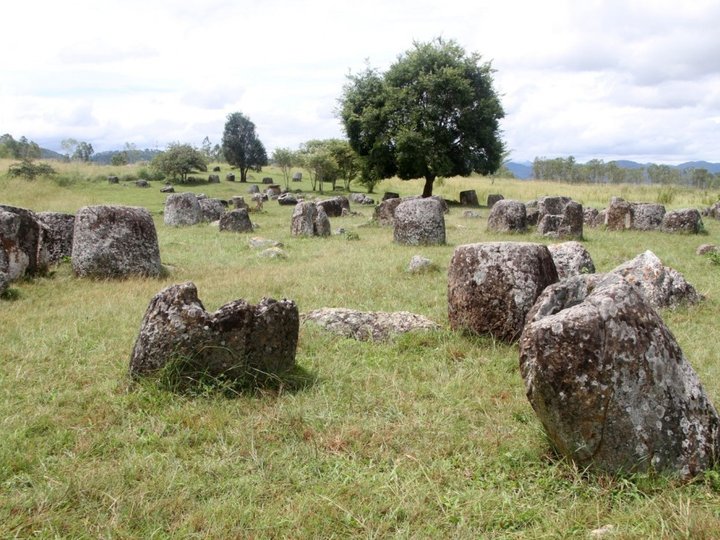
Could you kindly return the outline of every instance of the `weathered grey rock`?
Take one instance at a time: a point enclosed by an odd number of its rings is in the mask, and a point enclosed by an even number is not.
[[[394,241],[399,244],[408,245],[440,245],[445,244],[446,238],[444,214],[442,205],[432,198],[406,199],[398,205],[395,211],[394,224]]]
[[[487,198],[487,205],[490,209],[491,208],[499,201],[504,200],[504,196],[500,194],[489,194]]]
[[[14,281],[26,275],[30,276],[42,274],[47,270],[49,257],[43,241],[44,229],[34,212],[23,208],[0,204],[0,271],[7,274],[9,281]]]
[[[185,193],[176,193],[168,196],[165,203],[163,217],[165,225],[172,226],[186,226],[198,224],[203,220],[203,212],[198,199],[194,193],[190,192]]]
[[[583,236],[583,227],[584,217],[582,205],[574,201],[567,197],[543,197],[538,200],[538,233],[543,235],[561,238],[576,238],[581,239]]]
[[[656,230],[660,228],[666,211],[664,206],[660,204],[650,203],[631,203],[632,225],[632,229],[643,230]]]
[[[220,231],[236,232],[240,233],[253,231],[253,225],[249,217],[247,209],[235,209],[223,214],[220,219],[219,226]]]
[[[220,179],[219,175],[215,174],[212,174],[208,176],[208,183],[220,183]]]
[[[506,242],[493,242],[458,246],[455,250],[448,271],[448,312],[451,328],[455,330],[463,329],[479,334],[489,334],[499,339],[510,342],[518,339],[525,323],[526,316],[536,299],[547,286],[558,281],[558,275],[551,255],[547,247],[541,244]]]
[[[108,176],[107,179],[109,184],[117,184],[119,183],[119,179],[117,176],[111,175],[112,176]]]
[[[283,193],[277,198],[279,205],[293,206],[297,204],[298,200],[293,194],[289,193]]]
[[[438,324],[423,316],[404,311],[398,312],[365,312],[342,308],[323,308],[306,313],[301,316],[303,323],[309,321],[317,324],[328,331],[341,336],[363,341],[385,341],[396,335],[414,331],[422,331],[435,330],[440,328]]]
[[[565,208],[571,201],[570,197],[563,196],[544,196],[537,200],[538,204],[539,220],[547,214],[558,215],[563,215]]]
[[[717,220],[720,220],[720,201],[713,203],[708,209],[707,207],[706,211],[702,214]]]
[[[291,234],[294,236],[314,236],[314,225],[317,209],[314,203],[309,201],[296,204],[291,220]]]
[[[468,190],[459,192],[460,204],[464,206],[470,206],[475,207],[479,206],[477,194],[475,190]]]
[[[64,257],[70,257],[72,252],[73,234],[74,230],[75,218],[73,214],[54,212],[40,212],[36,214],[38,220],[44,227],[41,240],[45,247],[47,254],[49,264],[56,264],[61,261]]]
[[[388,192],[385,192],[382,198],[382,202],[387,200],[396,198],[400,198],[400,196],[398,193],[394,192],[386,191]]]
[[[613,197],[609,205],[605,210],[605,218],[604,224],[608,230],[624,230],[632,228],[632,205],[619,197]]]
[[[397,207],[403,200],[398,197],[392,197],[382,201],[382,202],[375,207],[373,219],[376,222],[381,226],[394,226],[394,221],[395,211]]]
[[[583,213],[583,217],[584,225],[590,227],[594,228],[603,223],[598,221],[599,210],[595,208],[584,208]]]
[[[262,179],[262,183],[265,185],[267,185],[274,184],[274,180],[270,177],[265,177]]]
[[[343,215],[343,209],[350,210],[350,204],[348,198],[344,196],[336,196],[334,197],[316,202],[316,205],[323,208],[328,216],[329,217],[339,217]]]
[[[140,188],[146,188],[150,187],[149,182],[143,179],[138,179],[140,180],[135,181],[135,185]]]
[[[434,268],[434,266],[431,259],[424,257],[420,255],[414,255],[411,259],[407,268],[407,271],[414,274],[426,272]]]
[[[226,177],[226,181],[235,182],[236,178],[234,174],[232,173],[227,173],[225,179]]]
[[[175,193],[175,189],[174,188],[172,185],[167,185],[160,189],[161,194],[162,193]]]
[[[633,259],[614,268],[611,272],[622,276],[630,283],[637,287],[641,293],[652,307],[657,308],[675,307],[683,303],[696,303],[702,300],[702,297],[691,284],[686,281],[682,274],[671,268],[663,265],[662,261],[651,251],[647,250]]]
[[[294,236],[328,236],[331,234],[330,223],[326,213],[317,207],[315,203],[311,201],[305,201],[299,203],[295,206],[291,220],[291,234]]]
[[[247,203],[245,201],[243,196],[233,196],[231,199],[232,205],[233,203],[234,208],[239,209],[247,209],[248,207]]]
[[[349,200],[352,202],[363,205],[367,205],[374,204],[374,200],[365,194],[361,193],[351,193],[349,196]]]
[[[260,193],[259,185],[253,184],[248,187],[248,193],[251,194],[256,194]]]
[[[323,207],[319,206],[316,209],[316,213],[314,223],[314,236],[327,237],[331,236],[331,224],[328,216]]]
[[[198,200],[202,213],[202,220],[206,222],[211,222],[220,220],[225,213],[225,208],[220,199],[210,198]]]
[[[701,244],[696,250],[696,255],[704,255],[710,253],[715,253],[720,252],[717,245],[711,244]]]
[[[299,314],[294,301],[263,298],[256,306],[240,299],[227,303],[213,313],[207,312],[199,298],[194,283],[188,282],[165,288],[152,299],[143,319],[130,361],[130,375],[136,378],[152,374],[166,367],[183,382],[190,384],[201,375],[232,381],[250,381],[279,375],[294,367],[299,328]]]
[[[9,276],[4,272],[0,271],[0,298],[4,295],[9,288],[10,282]]]
[[[219,172],[221,171],[221,167],[220,166],[216,166],[214,167],[213,168],[213,172]]]
[[[527,228],[527,220],[526,207],[523,203],[518,201],[501,199],[494,203],[487,220],[487,229],[491,231],[505,233],[518,233],[525,232]]]
[[[270,239],[259,237],[251,237],[248,241],[249,248],[258,249],[263,249],[271,247],[283,247],[283,244],[281,242]]]
[[[294,172],[292,176],[292,181],[294,182],[298,182],[302,181],[302,176],[303,178],[302,172]]]
[[[268,200],[276,200],[280,196],[282,191],[280,186],[278,185],[273,184],[268,187],[265,191],[265,193],[268,198]]]
[[[539,219],[539,208],[537,200],[532,200],[525,203],[527,226],[537,226]]]
[[[76,215],[72,251],[72,268],[78,277],[109,278],[124,278],[134,276],[157,277],[162,273],[159,248],[155,226],[150,213],[144,208],[124,206],[111,206],[90,206],[81,208]]]
[[[582,244],[576,241],[570,241],[557,244],[547,245],[556,268],[559,279],[566,279],[573,276],[583,274],[591,274],[595,273],[595,267],[590,254]]]
[[[289,255],[287,252],[280,247],[269,247],[259,252],[258,255],[259,257],[271,259],[287,259]]]
[[[704,227],[699,210],[692,208],[666,212],[663,217],[661,226],[661,230],[665,232],[676,233],[697,234],[704,230]]]
[[[466,210],[462,212],[462,217],[468,219],[478,219],[482,218],[482,216],[479,212],[471,210]]]
[[[720,454],[720,418],[704,392],[699,380],[674,338],[657,313],[629,283],[619,275],[577,276],[547,288],[530,312],[520,343],[520,367],[529,400],[556,449],[581,467],[612,474],[651,470],[675,473],[688,478],[715,464]]]

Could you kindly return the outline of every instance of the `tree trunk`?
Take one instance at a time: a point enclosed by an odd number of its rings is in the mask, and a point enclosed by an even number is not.
[[[422,198],[432,197],[433,184],[436,176],[435,174],[427,174],[425,177],[425,184],[423,189]]]
[[[247,180],[247,173],[248,169],[246,168],[241,167],[240,170],[240,181],[241,183],[245,183]]]

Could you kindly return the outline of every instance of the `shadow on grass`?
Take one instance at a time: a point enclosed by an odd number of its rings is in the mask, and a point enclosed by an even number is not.
[[[297,365],[281,374],[269,374],[258,371],[246,372],[239,377],[237,373],[229,374],[213,374],[206,371],[181,369],[176,365],[169,365],[146,377],[131,378],[128,389],[131,391],[139,387],[147,387],[189,397],[222,397],[228,399],[258,396],[278,396],[289,393],[294,394],[312,388],[319,380],[317,375]]]

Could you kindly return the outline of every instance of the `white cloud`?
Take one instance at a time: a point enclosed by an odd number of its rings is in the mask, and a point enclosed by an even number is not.
[[[720,9],[716,0],[697,0],[682,4],[665,0],[549,0],[545,2],[476,0],[403,0],[398,2],[330,0],[208,0],[203,3],[179,0],[109,0],[101,6],[89,0],[70,0],[63,3],[42,0],[32,3],[13,3],[2,8],[5,21],[33,21],[32,27],[8,23],[0,34],[0,47],[7,52],[0,59],[0,131],[49,143],[70,136],[92,142],[97,151],[121,147],[127,141],[143,146],[162,146],[176,140],[199,144],[206,135],[218,143],[227,114],[239,110],[251,117],[269,150],[277,146],[295,147],[308,139],[342,136],[342,128],[333,114],[348,71],[361,71],[366,60],[384,70],[416,40],[425,41],[437,36],[456,40],[469,51],[477,51],[496,68],[496,83],[508,115],[502,125],[514,159],[564,155],[681,161],[700,158],[719,161],[720,75],[720,41],[716,38]]]

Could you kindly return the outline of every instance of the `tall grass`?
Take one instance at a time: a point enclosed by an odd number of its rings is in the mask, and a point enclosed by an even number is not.
[[[147,206],[156,220],[162,259],[170,274],[160,279],[113,281],[75,279],[66,261],[48,276],[14,284],[15,300],[0,300],[0,537],[119,538],[432,537],[475,538],[586,538],[595,529],[612,524],[610,538],[716,538],[720,525],[720,470],[712,470],[688,484],[654,474],[617,477],[592,475],[553,455],[524,394],[515,346],[447,331],[446,272],[455,245],[494,240],[549,241],[535,236],[500,236],[485,231],[486,209],[480,209],[481,219],[466,219],[456,207],[446,217],[448,245],[416,248],[394,245],[391,230],[367,225],[373,209],[352,205],[359,215],[332,219],[332,227],[355,231],[360,240],[350,242],[338,234],[326,239],[301,239],[290,236],[291,209],[271,203],[250,218],[261,227],[254,234],[284,242],[288,260],[263,260],[246,244],[250,235],[221,233],[209,224],[177,229],[162,224],[163,195],[157,182],[142,190],[129,181],[110,186],[103,177],[114,171],[77,167],[78,179],[62,187],[49,178],[29,182],[0,178],[2,202],[38,210],[74,211],[87,204],[111,203]],[[438,332],[404,336],[385,344],[333,338],[312,325],[301,328],[297,361],[307,375],[303,385],[227,394],[211,392],[193,396],[165,391],[152,384],[131,385],[126,377],[130,352],[149,299],[165,285],[194,280],[207,310],[238,297],[254,302],[265,296],[294,298],[303,312],[327,305],[367,310],[408,310],[428,316],[446,328]],[[662,313],[715,403],[720,403],[720,368],[709,337],[716,333],[719,291],[718,266],[693,254],[698,244],[718,241],[719,224],[706,220],[707,236],[688,236],[586,229],[584,242],[601,272],[650,248],[707,296],[704,303]],[[566,194],[587,205],[601,207],[615,194],[636,201],[656,201],[657,192],[645,187],[570,186],[556,183],[452,178],[437,190],[448,199],[458,199],[460,190],[476,189],[480,198],[494,192],[525,201],[546,194]],[[248,185],[223,183],[179,188],[224,198],[245,193]],[[416,252],[431,258],[441,270],[417,276],[404,269]],[[701,206],[706,193],[678,190],[672,206]],[[389,181],[378,187],[406,194],[420,192],[420,182]],[[256,183],[264,176],[281,177],[272,169],[256,175]]]

